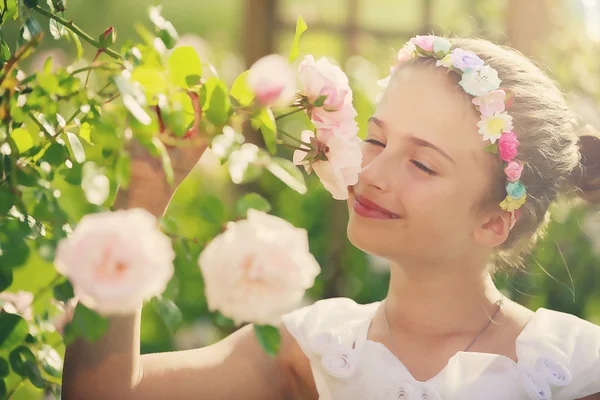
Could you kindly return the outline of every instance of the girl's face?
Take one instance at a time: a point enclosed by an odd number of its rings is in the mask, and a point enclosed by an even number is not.
[[[349,188],[350,195],[348,201],[350,215],[348,233],[350,241],[363,251],[383,257],[395,262],[412,261],[434,263],[460,259],[475,250],[489,251],[489,237],[481,234],[480,229],[489,229],[490,215],[479,206],[489,193],[494,170],[495,156],[483,150],[488,144],[478,132],[479,115],[470,100],[454,80],[446,76],[445,69],[413,66],[400,69],[393,78],[369,123],[367,136],[362,144],[363,159],[362,170],[357,184]],[[369,200],[395,214],[394,218],[368,218],[364,207],[356,204],[357,198],[365,203]]]

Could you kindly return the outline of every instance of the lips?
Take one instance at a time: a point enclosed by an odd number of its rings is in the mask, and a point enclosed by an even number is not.
[[[356,195],[355,201],[353,207],[354,211],[358,214],[362,216],[370,218],[383,219],[400,219],[399,215],[396,214],[391,211],[386,209],[382,207],[370,200],[362,196]]]

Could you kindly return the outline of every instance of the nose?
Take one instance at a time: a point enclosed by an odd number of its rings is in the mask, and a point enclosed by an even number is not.
[[[359,176],[358,183],[365,187],[370,187],[378,190],[384,192],[388,191],[390,189],[391,165],[384,151],[373,157],[363,154],[363,160]]]

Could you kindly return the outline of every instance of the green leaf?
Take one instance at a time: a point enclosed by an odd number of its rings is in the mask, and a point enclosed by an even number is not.
[[[13,19],[17,19],[18,15],[18,9],[17,0],[9,0],[5,2],[0,2],[0,10],[3,14],[4,12],[4,17],[2,21],[2,24],[8,20],[12,18]],[[6,4],[6,10],[4,6],[4,5]],[[0,398],[2,397],[1,395]]]
[[[198,197],[195,201],[195,208],[201,217],[205,220],[216,225],[222,225],[225,221],[225,208],[221,200],[215,196],[208,195]]]
[[[271,206],[269,202],[263,197],[258,194],[254,193],[248,193],[239,199],[236,203],[235,209],[236,211],[236,215],[242,218],[246,217],[248,209],[254,209],[265,212],[269,212],[271,210]]]
[[[299,168],[290,161],[282,158],[272,158],[270,164],[266,167],[270,172],[291,188],[301,194],[306,194],[307,189],[303,175]]]
[[[123,188],[127,188],[131,179],[132,174],[131,157],[126,153],[121,153],[118,158],[116,164],[115,169],[117,184]]]
[[[178,39],[178,34],[171,22],[167,21],[161,14],[162,9],[161,5],[156,7],[150,7],[150,18],[154,25],[157,32],[157,36],[161,39],[167,48],[168,49],[172,49],[175,45]]]
[[[158,95],[167,93],[169,87],[169,83],[162,72],[155,68],[146,65],[142,65],[135,68],[132,73],[132,80],[138,82],[143,86],[146,96],[147,103],[150,105],[158,105]]]
[[[53,294],[56,300],[66,302],[74,297],[74,292],[71,284],[69,280],[65,279],[65,280],[53,287]]]
[[[22,153],[28,150],[33,146],[33,142],[30,133],[26,129],[22,128],[18,128],[13,130],[10,134],[11,138],[13,139],[19,150],[19,153]]]
[[[8,362],[6,359],[2,358],[0,358],[0,378],[3,378],[9,375],[10,371],[10,367]],[[0,394],[0,398],[2,397]]]
[[[153,137],[152,142],[156,147],[159,152],[162,162],[163,170],[165,174],[165,177],[169,185],[173,185],[174,181],[174,173],[169,153],[164,145],[158,137]]]
[[[13,271],[11,270],[0,269],[0,292],[1,292],[7,289],[12,284],[13,280]]]
[[[23,238],[16,235],[11,235],[7,241],[0,241],[0,254],[0,267],[7,269],[17,268],[25,264],[30,256],[30,249],[26,242]]]
[[[7,393],[7,389],[6,384],[4,379],[0,379],[0,399],[4,399]]]
[[[205,114],[209,121],[218,126],[222,126],[228,121],[230,109],[230,99],[227,88],[224,82],[217,78],[211,78],[204,84],[203,88],[206,94],[205,102],[203,108]]]
[[[77,52],[77,61],[81,60],[83,56],[83,48],[80,40],[78,35],[72,31],[68,29],[67,28],[67,33],[69,38],[72,39],[75,44]]]
[[[289,61],[292,62],[298,57],[299,53],[299,43],[301,35],[307,30],[307,26],[301,15],[297,20],[296,31],[295,36],[293,42],[289,57]]]
[[[63,362],[61,357],[57,351],[51,346],[47,344],[43,344],[41,349],[38,352],[38,357],[42,365],[43,370],[51,376],[57,378],[61,377],[62,373],[62,366]]]
[[[152,300],[152,304],[155,310],[160,316],[171,335],[175,334],[175,333],[181,325],[183,318],[182,314],[180,310],[176,304],[172,301],[161,297],[157,297]]]
[[[181,46],[174,50],[169,57],[168,61],[169,75],[172,82],[180,88],[189,88],[186,77],[194,75],[202,77],[202,67],[200,59],[195,49],[190,46]]]
[[[9,353],[9,359],[12,370],[19,375],[27,378],[31,381],[33,385],[39,388],[44,388],[46,383],[45,381],[41,376],[36,358],[32,351],[27,346],[20,346]]]
[[[252,102],[255,97],[255,95],[248,83],[248,79],[249,69],[238,76],[234,82],[230,91],[230,95],[238,101],[241,106],[246,106],[252,103]]]
[[[484,151],[489,152],[494,154],[498,154],[498,144],[496,143],[488,145],[484,149]]]
[[[3,64],[10,59],[11,55],[11,51],[9,46],[8,43],[3,40],[0,39],[0,64]]]
[[[268,325],[254,325],[254,331],[262,347],[269,356],[276,357],[280,349],[281,342],[281,338],[279,330],[276,327]]]
[[[65,146],[57,142],[51,144],[43,155],[43,159],[49,163],[53,166],[59,166],[63,164],[68,158],[68,151]]]
[[[66,340],[70,343],[79,336],[81,336],[89,342],[93,343],[97,341],[105,334],[109,327],[109,319],[101,316],[94,311],[88,308],[81,303],[78,303],[76,307],[72,321],[68,325],[68,333],[65,329]]]
[[[65,26],[53,19],[50,19],[49,24],[49,30],[52,36],[55,40],[58,40],[63,37],[67,35],[67,29]]]
[[[38,0],[23,0],[23,2],[27,7],[32,8],[33,8],[38,5]]]
[[[319,97],[318,97],[312,105],[315,107],[321,107],[324,103],[326,100],[328,96],[327,95],[323,95]]]
[[[10,349],[23,342],[28,333],[28,326],[26,321],[21,316],[0,311],[0,348],[4,350]]]
[[[16,198],[11,191],[9,187],[5,186],[0,188],[0,215],[6,214],[12,207],[15,203]]]
[[[262,108],[259,115],[252,121],[253,125],[261,130],[262,135],[267,149],[272,155],[276,154],[277,150],[276,139],[277,141],[277,128],[276,121],[271,109],[267,108]]]
[[[67,143],[67,147],[71,155],[71,158],[76,160],[80,165],[86,161],[86,157],[84,149],[77,135],[70,132],[66,132],[67,137],[68,139]]]

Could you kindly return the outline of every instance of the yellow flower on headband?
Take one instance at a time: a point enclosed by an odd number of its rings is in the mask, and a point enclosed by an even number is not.
[[[515,199],[507,195],[505,199],[500,203],[500,207],[504,210],[510,212],[511,212],[520,208],[526,201],[526,199],[527,195],[525,193],[523,196],[517,199]]]

